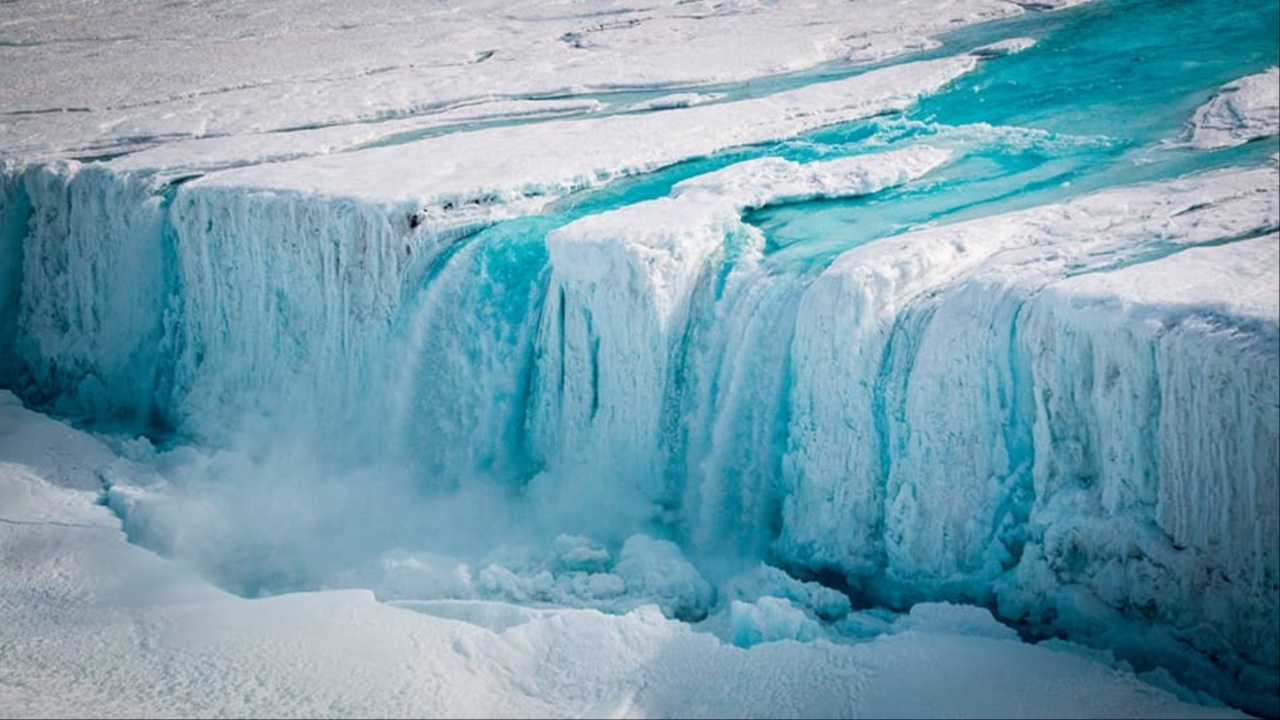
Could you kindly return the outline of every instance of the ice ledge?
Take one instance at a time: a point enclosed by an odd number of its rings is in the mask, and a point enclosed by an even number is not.
[[[727,168],[683,181],[675,185],[671,196],[710,201],[717,199],[733,204],[738,210],[754,209],[775,204],[870,194],[917,178],[939,166],[952,156],[950,152],[924,145],[899,150],[803,164],[776,157],[768,157],[736,164]]]
[[[1264,72],[1240,78],[1221,87],[1211,100],[1198,108],[1191,119],[1192,129],[1191,144],[1198,149],[1216,149],[1240,145],[1255,139],[1280,134],[1280,68],[1273,67]]]
[[[232,187],[356,199],[380,204],[404,203],[433,213],[475,202],[494,204],[530,202],[535,209],[554,196],[603,183],[620,176],[649,171],[689,158],[706,156],[726,148],[780,139],[813,129],[902,109],[978,66],[979,58],[964,55],[883,68],[847,78],[738,102],[702,105],[649,114],[553,121],[451,134],[397,146],[217,172],[190,183],[189,188]]]
[[[73,16],[59,10],[58,0],[26,0],[19,12],[0,2],[0,27],[6,44],[0,96],[6,120],[0,124],[0,154],[51,157],[116,152],[195,138],[227,138],[251,145],[312,128],[388,137],[404,122],[472,108],[481,116],[501,120],[509,103],[551,97],[606,98],[615,91],[663,94],[718,83],[741,83],[821,67],[825,62],[881,60],[937,44],[929,37],[961,26],[1018,15],[1022,10],[1004,0],[970,0],[918,4],[928,12],[905,10],[899,0],[863,0],[853,25],[841,0],[799,3],[625,2],[609,0],[587,5],[512,3],[507,0],[446,0],[351,7],[285,0],[259,12],[226,11],[235,1],[202,6],[186,16],[165,11],[160,0],[108,7],[84,6]],[[325,141],[314,138],[302,152],[321,151]]]

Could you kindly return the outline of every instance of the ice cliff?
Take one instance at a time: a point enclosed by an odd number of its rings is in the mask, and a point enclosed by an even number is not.
[[[812,197],[872,194],[926,173],[948,154],[917,145],[900,151],[806,164],[756,160],[678,183],[668,195],[550,228],[532,219],[422,242],[401,213],[349,199],[194,185],[75,164],[46,165],[6,176],[4,257],[6,305],[9,383],[62,412],[215,444],[237,444],[240,433],[322,438],[318,453],[353,462],[394,455],[417,463],[424,488],[456,488],[482,477],[520,485],[569,530],[618,544],[638,529],[657,528],[699,555],[766,559],[804,577],[827,579],[859,599],[901,608],[926,598],[981,602],[1033,630],[1090,639],[1151,663],[1173,664],[1245,695],[1266,696],[1276,677],[1276,638],[1256,631],[1278,623],[1278,493],[1277,196],[1273,170],[1223,172],[1090,195],[1059,205],[905,234],[844,250],[825,267],[792,264],[741,216],[747,208]]]

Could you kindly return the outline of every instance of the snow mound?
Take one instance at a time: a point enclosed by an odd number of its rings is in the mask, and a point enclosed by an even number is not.
[[[732,629],[732,642],[739,647],[745,648],[762,643],[789,640],[804,642],[815,640],[822,636],[822,630],[818,624],[785,598],[771,597],[763,597],[752,604],[736,600],[730,603],[730,622]]]
[[[1280,132],[1280,68],[1273,67],[1262,73],[1244,77],[1222,86],[1208,102],[1198,108],[1191,118],[1192,132],[1191,142],[1194,147],[1207,150],[1236,146],[1254,139],[1274,135]]]
[[[903,149],[802,164],[776,157],[769,157],[735,164],[721,170],[697,176],[676,184],[670,194],[676,198],[687,197],[691,200],[708,201],[708,196],[718,196],[733,203],[739,210],[754,209],[774,204],[872,194],[916,179],[935,169],[950,157],[950,152],[925,145],[918,145]]]
[[[910,631],[940,633],[952,633],[960,635],[1018,641],[1018,636],[1015,630],[998,622],[988,610],[970,605],[957,605],[950,603],[918,603],[912,607],[908,614],[895,621],[891,627],[891,632],[897,633]]]

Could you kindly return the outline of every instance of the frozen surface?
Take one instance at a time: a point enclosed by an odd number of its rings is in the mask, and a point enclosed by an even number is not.
[[[0,546],[6,561],[0,600],[7,621],[0,625],[0,706],[8,716],[282,716],[583,717],[912,715],[1058,717],[1244,717],[1237,712],[1185,703],[1129,674],[1077,654],[964,632],[944,619],[862,645],[767,642],[745,651],[665,617],[652,605],[619,616],[572,609],[537,610],[496,603],[378,603],[367,590],[327,591],[248,600],[217,590],[188,568],[127,543],[117,521],[81,483],[79,472],[121,472],[121,459],[96,440],[23,409],[11,393],[0,393]],[[30,460],[32,444],[56,450],[60,467]],[[770,639],[780,633],[776,610],[769,623]]]
[[[904,109],[921,96],[933,92],[978,65],[978,57],[966,54],[933,60],[893,65],[842,79],[808,84],[799,88],[731,102],[673,108],[662,113],[561,120],[456,133],[407,144],[215,173],[192,184],[187,192],[202,188],[248,187],[352,198],[372,203],[413,200],[428,210],[450,215],[441,205],[450,201],[459,206],[480,199],[486,204],[534,203],[536,209],[553,196],[597,184],[621,175],[655,169],[689,157],[708,154],[733,146],[777,140],[819,127]]]
[[[179,10],[156,0],[117,7],[44,1],[5,5],[0,12],[0,108],[5,108],[0,143],[5,153],[94,154],[188,138],[262,135],[310,128],[428,116],[466,106],[489,107],[478,114],[500,119],[512,113],[505,102],[627,90],[730,82],[812,68],[826,62],[870,62],[933,44],[929,36],[958,25],[1016,14],[1021,8],[1002,0],[950,0],[920,13],[903,13],[897,3],[880,0],[861,4],[855,15],[840,3],[668,2],[639,6],[614,0],[583,7],[576,3],[504,1],[423,3],[397,2],[371,7],[333,2],[284,1],[265,8],[254,2],[227,0]]]
[[[1002,2],[718,3],[439,2],[359,8],[311,3],[100,4],[0,3],[0,388],[0,457],[0,708],[17,715],[203,714],[585,716],[882,715],[1233,716],[1217,703],[1280,716],[1280,447],[1280,180],[1277,176],[1275,4]]]
[[[1198,149],[1214,149],[1239,145],[1251,140],[1280,133],[1280,68],[1273,67],[1262,73],[1241,78],[1221,87],[1211,100],[1197,109],[1190,121],[1193,127],[1191,143]]]
[[[872,194],[915,179],[936,168],[950,157],[950,152],[926,146],[918,146],[890,152],[802,164],[778,158],[765,158],[733,165],[719,171],[698,176],[676,184],[672,192],[673,198],[688,195],[701,202],[727,201],[740,210],[754,209],[772,204]]]

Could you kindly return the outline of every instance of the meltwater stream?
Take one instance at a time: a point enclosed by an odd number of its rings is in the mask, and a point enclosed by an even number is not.
[[[120,452],[133,459],[103,485],[132,540],[201,566],[217,583],[248,596],[344,585],[372,587],[387,601],[477,597],[625,610],[647,601],[716,632],[751,620],[730,615],[729,601],[784,597],[806,639],[860,640],[874,634],[878,615],[931,599],[982,604],[1032,638],[1059,636],[1113,651],[1142,671],[1161,666],[1185,684],[1256,712],[1277,715],[1280,564],[1276,518],[1279,332],[1274,317],[1242,315],[1210,295],[1205,312],[1162,300],[1113,301],[1118,294],[1220,263],[1267,266],[1276,248],[1275,135],[1218,151],[1188,145],[1187,118],[1224,83],[1277,65],[1280,6],[1198,1],[1109,1],[960,31],[935,52],[1022,36],[1035,45],[985,63],[909,110],[701,157],[556,200],[537,215],[455,229],[433,254],[376,245],[381,227],[357,203],[316,201],[263,213],[278,198],[228,189],[185,207],[178,189],[114,181],[105,167],[85,166],[107,194],[80,180],[68,216],[41,205],[60,188],[57,166],[5,179],[5,252],[0,267],[50,296],[94,285],[34,246],[71,236],[91,245],[101,225],[125,218],[115,232],[156,235],[161,252],[123,258],[174,282],[115,289],[82,317],[56,318],[22,307],[0,329],[3,381],[31,402],[121,435]],[[305,258],[313,242],[325,277],[303,277],[290,293],[273,290],[272,275]],[[126,352],[76,329],[128,326],[149,342]],[[266,216],[290,223],[269,229],[285,246],[260,247],[243,239]],[[240,243],[246,252],[215,272],[217,243]],[[256,311],[281,320],[273,331],[236,324]],[[244,366],[212,366],[203,359],[215,346]],[[730,99],[764,93],[769,87],[713,88]],[[340,351],[320,354],[309,343],[334,336]],[[354,236],[364,243],[355,258],[335,251]],[[99,342],[97,367],[80,360]]]

